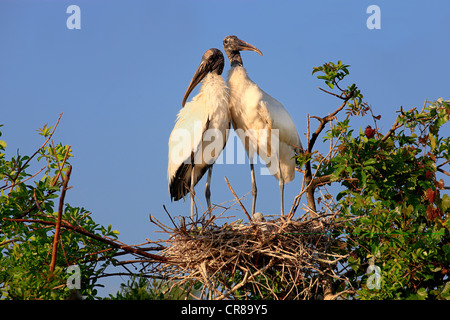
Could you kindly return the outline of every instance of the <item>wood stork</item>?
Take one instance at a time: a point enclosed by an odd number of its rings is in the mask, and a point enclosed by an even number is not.
[[[262,57],[262,52],[257,48],[239,39],[235,36],[227,36],[223,42],[224,49],[229,59],[231,66],[228,75],[227,85],[230,91],[230,110],[233,127],[243,143],[250,161],[252,185],[252,215],[256,214],[255,209],[257,193],[253,161],[255,151],[265,161],[270,173],[274,175],[279,181],[281,204],[281,215],[284,215],[284,185],[295,178],[295,155],[302,151],[302,147],[297,130],[291,117],[282,104],[262,90],[249,77],[243,66],[240,51],[249,50],[259,53]],[[265,135],[276,139],[261,139]]]
[[[182,102],[183,108],[179,111],[175,125],[169,139],[169,158],[168,169],[169,191],[172,200],[176,201],[182,198],[189,192],[191,193],[191,216],[192,222],[194,215],[194,187],[209,168],[205,191],[208,208],[211,208],[210,195],[210,187],[212,171],[212,167],[225,146],[231,124],[231,120],[228,106],[229,94],[224,80],[221,75],[224,65],[224,57],[220,49],[212,48],[205,52],[199,65],[187,89]],[[203,79],[203,82],[199,93],[188,104],[186,101],[192,91]]]

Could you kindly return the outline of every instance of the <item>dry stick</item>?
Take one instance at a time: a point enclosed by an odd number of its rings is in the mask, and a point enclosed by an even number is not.
[[[176,230],[177,228],[177,227],[169,213],[166,208],[164,204],[163,207],[163,208],[170,219],[175,228]]]
[[[300,201],[302,195],[303,195],[305,188],[304,189],[306,182],[306,167],[303,176],[301,189],[300,194],[296,196],[294,202],[288,215],[287,221],[290,221],[293,217]],[[310,116],[311,115],[307,114],[307,128],[306,141],[307,143],[306,150],[309,150],[310,136]]]
[[[228,293],[224,293],[220,296],[215,299],[220,300],[221,300],[225,298],[227,294],[229,294],[235,291],[245,285],[248,281],[252,280],[260,274],[265,272],[268,269],[272,267],[275,263],[275,259],[273,258],[272,258],[267,265],[253,273],[248,277],[248,272],[247,270],[243,280],[243,281],[233,287]]]
[[[64,179],[59,203],[58,215],[56,224],[54,237],[53,242],[53,248],[51,262],[50,267],[50,271],[53,272],[55,268],[57,253],[58,245],[58,241],[60,232],[63,208],[65,195],[66,193],[68,181],[69,181],[72,168],[71,164],[70,166],[69,164],[66,175]]]
[[[225,180],[229,188],[236,200],[239,204],[248,218],[251,223],[253,224],[253,222],[250,216],[245,208],[238,197],[237,196],[230,184],[226,176],[225,175]]]

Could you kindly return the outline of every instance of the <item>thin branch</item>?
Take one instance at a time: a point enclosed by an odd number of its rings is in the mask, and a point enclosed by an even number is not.
[[[392,135],[394,131],[402,126],[402,125],[398,123],[398,118],[397,118],[390,130],[386,133],[380,141],[382,142],[386,140]]]
[[[58,169],[58,173],[55,177],[51,185],[54,186],[58,180],[60,175],[61,175],[62,171],[63,168],[65,164],[69,153],[71,148],[70,144],[67,148],[62,164],[60,165],[56,155],[56,151],[53,152],[55,152],[55,158],[58,164],[59,170]],[[53,143],[53,141],[52,140],[52,145],[54,150],[55,150]],[[65,179],[63,177],[63,183]]]
[[[167,210],[164,204],[163,207],[163,208],[170,219],[176,230],[177,227],[168,211]]]
[[[332,120],[335,119],[336,114],[342,110],[348,102],[349,98],[345,98],[345,99],[341,106],[338,108],[332,113],[322,118],[314,116],[310,116],[313,118],[317,119],[321,122],[320,123],[318,127],[314,133],[312,135],[309,144],[308,152],[310,153],[312,149],[317,138],[324,128],[327,123]]]
[[[445,175],[450,176],[450,173],[440,168],[437,168],[437,172],[438,171],[445,174]]]
[[[302,188],[300,193],[296,196],[288,217],[288,221],[293,217],[299,205],[301,196],[305,193],[307,193],[307,197],[308,205],[310,212],[313,213],[311,216],[316,218],[316,210],[314,196],[313,194],[316,187],[320,184],[327,184],[326,180],[331,178],[331,175],[328,176],[318,177],[316,181],[316,177],[318,170],[322,165],[324,161],[328,158],[328,154],[320,160],[316,172],[312,176],[305,174],[304,179],[307,183],[305,188],[303,188],[304,184],[302,181]],[[336,146],[342,133],[341,133],[335,143],[330,149],[329,153],[331,153]],[[307,161],[307,166],[309,163],[309,170],[311,170],[310,161]],[[313,204],[314,206],[309,205]]]
[[[60,232],[62,216],[63,209],[65,196],[67,189],[68,182],[70,178],[72,167],[73,166],[69,165],[66,175],[64,179],[60,198],[59,205],[57,220],[56,224],[54,237],[53,244],[52,259],[51,257],[50,271],[53,272],[55,268],[57,255],[58,245],[58,241]]]
[[[339,98],[344,100],[348,97],[344,97],[341,95],[346,93],[344,92],[340,95],[330,92],[322,88],[319,87],[317,88],[324,92]],[[339,86],[338,88],[340,89]]]
[[[24,180],[20,181],[20,183],[23,183],[35,177],[43,171],[46,167],[44,167],[41,169],[33,175],[29,177]],[[10,187],[10,191],[11,191],[13,187],[17,185],[19,183],[14,182]],[[0,190],[2,190],[8,188],[8,185],[5,185],[0,188]]]
[[[239,204],[248,218],[251,223],[253,224],[253,223],[252,219],[243,205],[240,200],[237,196],[230,184],[227,178],[228,177],[224,177],[227,184],[229,188],[236,200]]]
[[[441,164],[436,166],[438,167],[436,168],[439,168],[450,162],[450,159],[447,160]]]
[[[61,227],[72,230],[78,233],[86,236],[93,239],[111,246],[115,248],[124,250],[130,254],[134,254],[142,256],[158,261],[163,262],[167,262],[168,258],[157,255],[151,254],[139,249],[127,246],[122,245],[112,240],[107,239],[103,237],[92,233],[79,226],[73,225],[65,220],[61,220]],[[39,223],[39,224],[56,226],[56,222],[36,219],[10,218],[3,218],[4,221],[11,221],[27,223]]]
[[[23,166],[19,168],[13,180],[13,185],[14,185],[22,170],[27,167],[28,163],[38,154],[41,149],[45,147],[45,145],[49,142],[53,135],[59,123],[63,113],[61,112],[57,121],[52,131],[45,141],[44,142],[42,146],[25,162]]]

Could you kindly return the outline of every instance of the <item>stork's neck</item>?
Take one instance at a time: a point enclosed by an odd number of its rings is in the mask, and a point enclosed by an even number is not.
[[[239,51],[228,51],[226,52],[230,62],[231,66],[232,67],[239,66],[243,66],[243,64],[241,56]]]

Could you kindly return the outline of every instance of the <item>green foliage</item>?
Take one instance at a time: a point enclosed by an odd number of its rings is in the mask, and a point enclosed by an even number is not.
[[[70,147],[62,144],[55,145],[51,139],[53,127],[44,126],[39,132],[46,140],[43,146],[34,154],[30,156],[18,154],[10,159],[5,158],[6,143],[0,140],[0,276],[0,290],[3,299],[67,299],[71,293],[67,286],[67,281],[71,275],[67,271],[67,266],[76,265],[80,266],[80,294],[89,299],[96,297],[97,276],[104,272],[105,268],[114,262],[113,256],[116,251],[94,237],[116,239],[118,232],[95,223],[86,209],[65,204],[61,213],[61,228],[55,266],[51,266],[55,228],[58,218],[58,205],[63,203],[61,192],[72,154]],[[33,174],[28,171],[33,159],[37,165],[45,161],[45,167]]]
[[[333,92],[324,91],[342,100],[344,104],[327,121],[333,121],[333,126],[324,134],[323,141],[331,141],[328,156],[312,150],[297,156],[297,166],[311,165],[315,171],[310,184],[319,181],[314,187],[326,184],[340,187],[334,194],[325,192],[325,199],[334,199],[334,207],[328,209],[339,213],[335,232],[325,235],[332,237],[334,245],[329,252],[344,257],[332,268],[341,279],[332,279],[333,293],[347,299],[450,299],[450,199],[444,178],[449,175],[450,157],[450,137],[442,131],[448,130],[450,102],[440,99],[428,103],[419,111],[416,107],[406,111],[401,108],[391,130],[381,133],[376,123],[382,116],[375,116],[355,83],[345,87],[341,84],[349,74],[349,66],[339,61],[326,63],[312,70]],[[97,298],[98,277],[105,275],[105,268],[116,263],[117,248],[110,243],[117,239],[118,231],[96,224],[86,209],[65,204],[63,195],[64,183],[68,181],[72,151],[69,145],[54,144],[52,138],[55,128],[46,125],[37,131],[46,141],[33,155],[16,155],[6,159],[7,142],[0,140],[0,285],[1,299],[67,299],[72,295],[67,285],[72,274],[66,271],[70,265],[80,266],[81,295],[89,299]],[[137,275],[121,286],[121,291],[108,299],[184,299],[187,293],[200,289],[200,283],[187,287],[174,285],[171,281],[148,280]],[[273,297],[273,293],[287,298],[285,291],[290,285],[280,269],[270,268],[251,280],[262,284],[257,291],[251,281],[239,287],[234,294],[236,299],[263,299]],[[226,272],[219,272],[214,275],[230,288],[244,281],[244,272],[238,271],[232,276]],[[369,115],[375,129],[357,129],[353,122],[356,117]],[[56,225],[61,222],[55,263],[51,264]],[[305,272],[299,279],[316,283],[323,283],[315,274]],[[345,109],[345,117],[338,119],[337,113]],[[39,166],[40,170],[30,171],[32,166]],[[266,277],[271,271],[275,277]],[[252,273],[258,270],[247,270]]]
[[[349,74],[348,67],[350,66],[344,64],[339,60],[337,64],[330,62],[326,63],[321,66],[313,68],[312,74],[320,71],[325,74],[317,76],[318,80],[319,79],[325,80],[325,84],[326,84],[332,89],[342,80]]]
[[[110,294],[108,299],[115,300],[183,300],[187,298],[188,292],[195,293],[190,290],[188,285],[181,286],[175,285],[169,281],[165,281],[154,279],[148,279],[143,276],[134,275],[126,284],[121,284],[121,290],[114,296]]]
[[[420,112],[416,108],[406,111],[401,109],[392,130],[382,135],[375,127],[375,135],[371,138],[361,128],[358,133],[351,127],[352,116],[364,115],[372,109],[361,101],[348,105],[346,118],[336,123],[327,133],[324,140],[338,139],[338,143],[329,160],[319,162],[324,157],[314,159],[318,177],[331,175],[330,182],[338,182],[342,188],[336,197],[336,210],[340,211],[341,228],[336,231],[334,252],[348,254],[347,265],[343,264],[342,271],[349,278],[351,287],[339,284],[338,290],[342,291],[352,287],[357,290],[346,296],[361,299],[450,299],[450,217],[450,199],[441,176],[450,158],[450,137],[439,133],[443,126],[448,124],[450,109],[450,101],[438,100],[426,104]],[[331,89],[348,74],[347,67],[340,62],[336,65],[331,63],[315,68],[313,72],[323,71],[326,76],[319,76]],[[380,288],[367,287],[368,279],[374,272],[367,272],[371,261],[381,269]],[[341,98],[347,96],[349,90],[341,90]],[[372,115],[375,125],[380,117]]]

